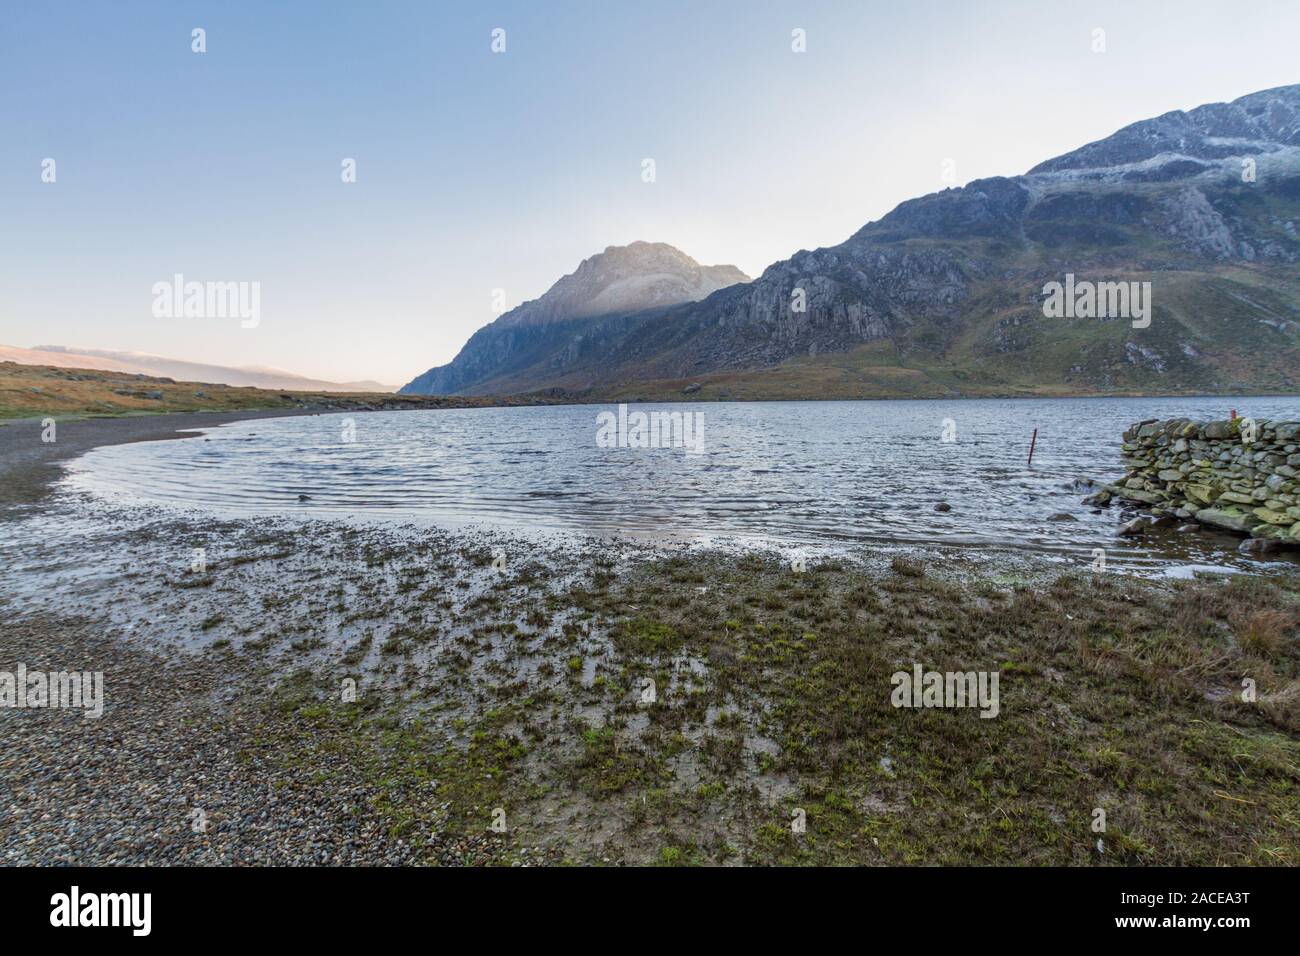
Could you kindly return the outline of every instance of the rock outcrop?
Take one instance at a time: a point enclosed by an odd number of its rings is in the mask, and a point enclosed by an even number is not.
[[[1249,94],[1229,103],[1208,104],[1186,112],[1179,110],[1126,126],[1110,136],[1034,167],[1031,173],[1105,169],[1142,163],[1167,157],[1165,163],[1176,160],[1191,168],[1190,160],[1215,161],[1242,154],[1272,151],[1286,145],[1300,146],[1300,106],[1293,97],[1283,95],[1295,87],[1284,87]]]
[[[1148,505],[1154,514],[1194,520],[1203,525],[1285,545],[1300,546],[1300,422],[1256,421],[1249,418],[1204,422],[1180,419],[1146,421],[1133,425],[1124,434],[1123,455],[1128,471],[1124,478],[1090,497],[1094,503],[1104,504],[1112,497]]]

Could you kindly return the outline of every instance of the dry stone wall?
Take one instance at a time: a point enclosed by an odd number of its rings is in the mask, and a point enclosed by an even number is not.
[[[1157,518],[1193,520],[1210,527],[1247,534],[1260,545],[1300,546],[1300,422],[1234,420],[1201,422],[1183,418],[1135,423],[1124,434],[1123,454],[1127,472],[1124,478],[1089,497],[1092,503],[1106,504],[1115,497],[1148,505]]]

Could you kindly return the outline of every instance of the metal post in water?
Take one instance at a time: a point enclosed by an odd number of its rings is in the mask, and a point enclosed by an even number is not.
[[[1032,467],[1032,459],[1036,445],[1037,429],[1035,427],[1031,439],[1031,444],[1028,456],[1027,466]]]

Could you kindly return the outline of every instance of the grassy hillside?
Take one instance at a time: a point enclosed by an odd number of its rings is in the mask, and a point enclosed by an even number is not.
[[[173,412],[228,411],[263,409],[376,409],[466,407],[527,403],[518,399],[444,398],[429,396],[399,396],[388,393],[352,393],[284,391],[189,382],[119,372],[22,365],[6,362],[0,364],[0,419],[43,417],[113,416]]]

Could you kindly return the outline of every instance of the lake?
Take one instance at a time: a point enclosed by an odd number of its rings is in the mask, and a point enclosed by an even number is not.
[[[1121,433],[1130,423],[1155,417],[1227,418],[1230,408],[1259,419],[1300,419],[1300,398],[1017,399],[1012,400],[707,403],[633,405],[627,410],[701,416],[693,447],[627,447],[599,429],[619,413],[616,404],[333,414],[240,422],[210,430],[202,437],[97,448],[72,464],[67,485],[116,501],[233,517],[288,515],[348,521],[386,520],[453,527],[485,524],[520,531],[564,531],[672,542],[735,543],[832,550],[864,544],[1029,550],[1062,561],[1091,561],[1092,548],[1104,547],[1113,565],[1170,574],[1193,567],[1258,568],[1261,562],[1237,555],[1233,536],[1168,534],[1137,541],[1117,538],[1118,508],[1095,514],[1082,504],[1082,478],[1113,480],[1121,475]],[[1026,461],[1033,429],[1039,431],[1032,467]]]

